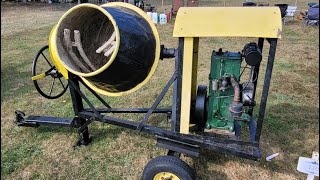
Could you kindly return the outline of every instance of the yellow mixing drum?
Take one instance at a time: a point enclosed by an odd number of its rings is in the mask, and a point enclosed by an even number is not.
[[[99,6],[92,4],[81,4],[74,7],[67,11],[52,30],[49,37],[49,43],[50,53],[55,65],[65,78],[68,78],[68,71],[73,74],[77,75],[91,88],[97,92],[109,96],[121,96],[132,92],[140,88],[150,79],[156,68],[159,60],[160,52],[160,42],[158,33],[155,26],[144,11],[132,5],[125,3],[114,2]]]

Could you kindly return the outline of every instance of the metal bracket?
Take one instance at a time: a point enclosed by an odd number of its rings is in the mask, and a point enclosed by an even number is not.
[[[21,111],[16,110],[15,113],[16,116],[15,123],[19,126],[35,127],[37,127],[39,126],[40,125],[35,122],[26,122],[24,116],[25,118],[25,113]]]
[[[180,141],[175,140],[168,138],[157,136],[157,144],[155,144],[159,147],[164,148],[169,150],[169,153],[172,152],[186,154],[194,157],[198,157],[200,153],[200,147],[197,145],[195,145],[187,143]]]
[[[16,119],[16,121],[14,122],[20,123],[24,122],[24,119],[25,113],[21,111],[16,110],[18,111],[15,111]]]
[[[85,145],[85,146],[92,142],[92,137],[89,137],[89,133],[88,128],[84,128],[86,129],[83,129],[80,131],[79,132],[80,139],[78,141],[76,145],[78,146]]]
[[[167,155],[170,156],[174,156],[180,158],[181,154],[181,153],[170,150],[169,149]]]
[[[165,48],[164,45],[161,45],[160,49],[161,47],[160,53],[160,57],[159,59],[163,60],[165,58],[174,58],[175,56],[176,49],[172,48]]]
[[[75,118],[73,119],[56,117],[44,116],[29,116],[25,118],[25,113],[21,111],[15,111],[16,116],[15,123],[19,126],[31,127],[48,126],[61,126],[65,127],[76,128],[80,126],[76,124],[76,120]]]
[[[176,79],[176,73],[174,73],[171,78],[161,92],[152,106],[148,111],[146,115],[144,116],[143,120],[142,120],[137,128],[137,129],[140,133],[142,129],[146,122],[149,118],[149,117],[152,113],[157,107],[161,101],[172,84]]]

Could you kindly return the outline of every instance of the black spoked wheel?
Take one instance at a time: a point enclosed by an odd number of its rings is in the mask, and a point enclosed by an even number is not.
[[[160,156],[155,158],[150,161],[149,162],[144,169],[143,173],[142,180],[194,180],[196,179],[194,170],[186,163],[177,157],[171,156]]]
[[[33,61],[32,70],[32,79],[35,87],[38,92],[44,97],[50,99],[55,99],[61,97],[66,91],[68,87],[68,83],[67,81],[62,75],[55,67],[52,62],[50,58],[49,49],[48,45],[40,49],[38,53],[36,55]]]

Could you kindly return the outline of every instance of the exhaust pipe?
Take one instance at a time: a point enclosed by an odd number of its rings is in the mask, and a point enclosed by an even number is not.
[[[236,80],[234,76],[233,75],[230,77],[230,81],[234,90],[234,95],[233,102],[230,106],[229,108],[230,112],[231,113],[233,117],[240,117],[243,111],[243,105],[240,101],[240,89],[239,85]]]

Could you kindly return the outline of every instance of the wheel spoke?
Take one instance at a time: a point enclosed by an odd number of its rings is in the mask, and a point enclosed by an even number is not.
[[[49,96],[51,96],[52,91],[54,86],[55,81],[55,77],[52,82],[52,84],[50,90]]]
[[[44,73],[48,74],[53,70],[55,69],[55,66],[52,66],[49,70]]]
[[[52,67],[51,63],[50,63],[43,53],[41,51],[41,54],[45,59],[50,66],[51,67]]]
[[[65,88],[65,87],[62,81],[61,82],[61,78],[59,78],[59,80],[63,88],[64,90]]]

